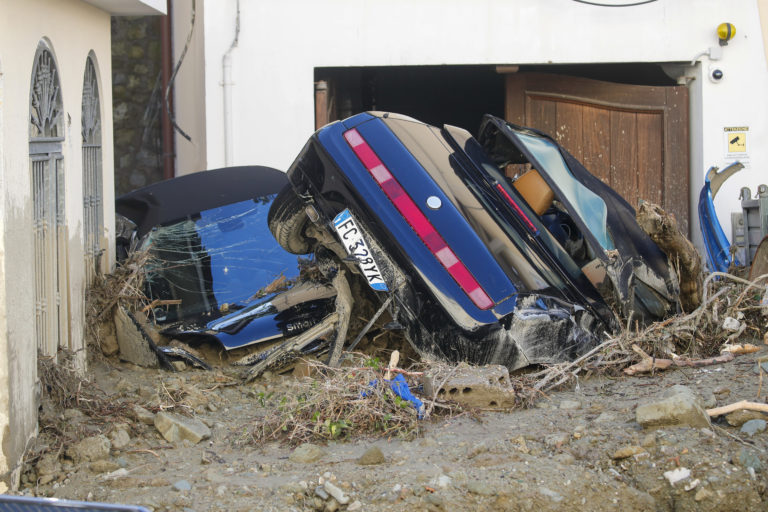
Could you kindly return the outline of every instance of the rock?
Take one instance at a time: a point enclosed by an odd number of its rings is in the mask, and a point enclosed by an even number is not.
[[[759,457],[755,453],[745,448],[739,452],[738,458],[734,462],[745,468],[751,468],[757,473],[763,472],[764,466]]]
[[[448,475],[442,474],[430,480],[430,484],[435,487],[443,488],[444,489],[451,485],[452,480]]]
[[[152,346],[153,342],[148,333],[146,328],[140,321],[139,317],[120,306],[116,308],[114,316],[115,326],[120,355],[120,359],[140,366],[154,368],[159,366],[159,360]]]
[[[292,462],[309,463],[319,460],[325,453],[323,449],[311,443],[304,443],[296,448],[290,455],[289,458]]]
[[[66,454],[76,462],[93,461],[105,459],[109,457],[111,447],[111,443],[107,437],[103,435],[100,435],[86,438],[74,444],[67,449]]]
[[[334,498],[330,498],[325,504],[323,508],[323,512],[336,512],[339,510],[340,504]]]
[[[673,486],[678,482],[688,479],[690,477],[691,473],[689,469],[682,467],[680,467],[663,473],[664,477],[669,481],[669,483]]]
[[[426,501],[430,504],[434,505],[438,507],[442,507],[444,501],[442,497],[442,496],[437,493],[428,493],[425,498],[425,502]]]
[[[610,423],[616,420],[616,416],[612,413],[608,412],[602,412],[598,417],[594,419],[594,423],[601,424]]]
[[[360,465],[372,465],[381,464],[387,461],[379,447],[375,446],[370,446],[356,462]]]
[[[152,425],[154,424],[154,420],[155,414],[142,407],[138,405],[133,406],[133,411],[136,416],[136,419],[143,424]]]
[[[737,332],[740,330],[741,324],[736,318],[730,317],[725,317],[723,321],[722,328],[729,331],[733,332]]]
[[[184,417],[173,413],[161,412],[155,415],[154,421],[154,425],[167,441],[172,442],[178,442],[183,440],[187,440],[195,444],[202,440],[210,437],[211,433],[210,429],[198,419]]]
[[[700,502],[706,499],[708,499],[714,496],[714,494],[710,491],[703,487],[697,491],[697,492],[694,497],[695,502]]]
[[[326,480],[323,485],[325,491],[337,501],[341,505],[345,505],[349,503],[350,498],[344,494],[342,490],[330,482],[331,481]]]
[[[190,491],[192,488],[191,484],[187,481],[185,480],[181,480],[176,482],[173,484],[173,489],[180,492],[185,491]]]
[[[325,490],[323,486],[319,486],[315,488],[315,495],[319,497],[323,500],[327,500],[331,496]]]
[[[94,473],[100,474],[113,472],[120,469],[120,465],[114,462],[107,460],[99,460],[92,462],[89,466],[89,470]]]
[[[550,434],[545,437],[544,440],[545,445],[551,448],[556,448],[565,444],[569,441],[570,435],[566,433],[561,432],[561,433]]]
[[[711,424],[710,419],[706,412],[699,404],[691,391],[683,386],[673,386],[667,396],[657,401],[639,405],[636,410],[636,421],[645,428],[671,425],[676,426],[685,426],[701,428],[709,428]]]
[[[361,510],[362,510],[362,503],[358,500],[356,500],[350,504],[347,508],[346,510],[350,512],[355,512]]]
[[[744,409],[732,412],[726,415],[726,420],[729,425],[736,427],[740,427],[750,420],[761,420],[767,418],[764,414],[758,411],[742,410]]]
[[[54,453],[47,453],[41,457],[40,461],[37,463],[36,467],[38,475],[42,476],[55,475],[61,471],[61,465],[58,459],[58,455]]]
[[[743,424],[740,431],[749,435],[750,437],[755,434],[762,432],[766,430],[766,421],[762,419],[753,419],[748,421]]]
[[[635,445],[628,445],[617,450],[611,455],[611,459],[615,460],[619,460],[631,457],[643,453],[647,453],[643,447]]]
[[[574,410],[581,409],[582,405],[581,401],[573,400],[564,400],[560,402],[559,408],[562,410]]]
[[[471,493],[476,494],[482,496],[490,496],[496,494],[496,492],[489,485],[482,481],[472,480],[467,485],[467,490]]]
[[[127,431],[121,428],[112,431],[109,437],[112,444],[112,448],[120,450],[124,448],[129,444],[131,440],[130,436]]]
[[[187,369],[187,364],[183,361],[171,361],[171,364],[175,371],[179,372],[183,371]]]

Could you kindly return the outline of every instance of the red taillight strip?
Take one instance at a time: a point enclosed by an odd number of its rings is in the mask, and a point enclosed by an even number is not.
[[[483,310],[487,310],[493,306],[493,302],[472,275],[421,211],[355,128],[345,132],[344,136],[357,156],[377,183],[416,233],[437,259],[446,269],[477,307]]]
[[[517,203],[509,194],[500,183],[497,183],[496,188],[503,196],[513,209],[516,213],[526,225],[529,230],[534,234],[538,234],[538,228],[534,225],[530,219],[523,211]]]

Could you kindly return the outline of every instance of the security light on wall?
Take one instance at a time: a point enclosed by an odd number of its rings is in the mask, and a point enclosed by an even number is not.
[[[734,37],[736,33],[736,29],[734,25],[730,23],[721,23],[717,28],[717,34],[720,46],[726,46],[730,40]]]
[[[697,61],[702,57],[706,55],[713,61],[721,60],[723,53],[722,47],[727,45],[730,40],[736,35],[736,29],[734,25],[730,23],[721,23],[716,30],[716,34],[718,38],[719,45],[710,47],[706,50],[694,56],[691,62],[691,66],[695,66]],[[716,79],[710,75],[710,79],[714,82],[718,82],[722,79],[722,75]]]

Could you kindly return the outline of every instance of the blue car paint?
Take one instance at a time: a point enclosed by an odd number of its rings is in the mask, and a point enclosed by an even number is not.
[[[336,162],[341,171],[368,204],[369,210],[377,215],[381,225],[386,227],[401,246],[427,282],[446,296],[447,300],[457,302],[475,322],[487,324],[497,322],[497,315],[491,310],[480,310],[442,266],[435,264],[435,257],[414,233],[411,227],[372,178],[343,137],[345,130],[356,128],[376,151],[381,141],[391,144],[395,141],[400,146],[395,152],[401,160],[395,161],[389,153],[386,159],[381,157],[385,152],[377,152],[393,174],[401,181],[403,173],[395,169],[401,165],[407,165],[412,173],[422,174],[420,180],[448,205],[454,213],[454,225],[448,226],[447,231],[454,231],[458,223],[467,228],[466,222],[422,168],[412,158],[407,151],[381,121],[366,115],[358,115],[343,122],[326,126],[317,133],[318,139],[328,153]],[[514,287],[499,268],[500,275],[498,279],[502,286],[492,283],[487,290],[485,282],[480,282],[493,301],[502,300],[515,293]],[[457,255],[461,258],[475,249],[487,253],[487,249],[479,241],[473,231],[467,240],[460,240],[452,249],[462,251]],[[503,302],[503,309],[511,311],[515,305],[515,296]],[[449,237],[456,244],[456,237],[441,232],[450,245]],[[379,136],[381,132],[390,134],[393,141]],[[498,266],[494,260],[491,267],[484,267],[484,271]],[[472,247],[471,240],[478,240],[479,245]],[[414,162],[419,168],[413,168]]]
[[[698,207],[699,220],[706,250],[708,267],[712,271],[727,272],[730,264],[730,245],[725,235],[717,217],[716,211],[714,206],[710,179],[707,177],[700,193]]]
[[[475,231],[470,226],[467,221],[432,178],[392,132],[382,121],[377,119],[360,127],[359,131],[363,137],[377,152],[383,162],[397,180],[409,193],[416,204],[437,230],[458,257],[469,269],[483,268],[483,275],[475,277],[492,300],[497,303],[517,293],[517,289],[508,279]],[[426,199],[431,195],[439,198],[443,206],[438,210],[425,209]]]

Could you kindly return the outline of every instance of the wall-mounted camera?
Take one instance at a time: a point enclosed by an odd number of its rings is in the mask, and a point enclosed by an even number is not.
[[[710,81],[714,83],[718,83],[722,82],[725,76],[725,72],[722,66],[717,65],[709,66],[709,74],[708,74]]]

